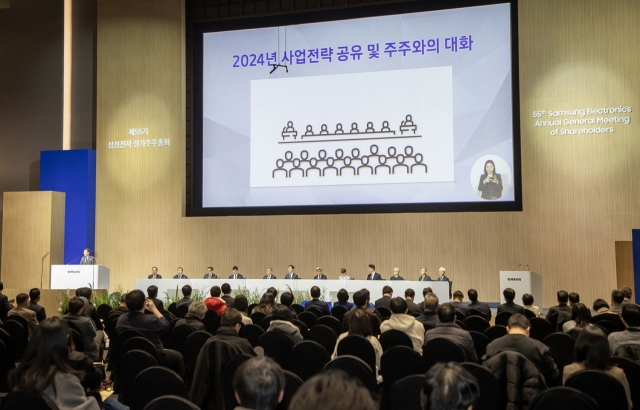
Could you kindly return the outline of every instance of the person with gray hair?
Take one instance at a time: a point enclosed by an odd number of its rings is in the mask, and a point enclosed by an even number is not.
[[[280,366],[271,359],[267,357],[255,357],[247,361],[238,368],[234,377],[232,385],[236,399],[242,408],[246,409],[261,410],[274,410],[283,399],[285,383],[284,373]]]
[[[177,321],[175,325],[176,327],[182,325],[187,325],[191,327],[196,331],[206,331],[205,326],[202,321],[207,310],[207,308],[203,302],[197,301],[193,301],[189,307],[188,312],[184,318]]]
[[[477,381],[470,373],[457,363],[450,362],[448,363],[438,363],[431,367],[427,373],[421,393],[422,404],[423,410],[436,410],[440,409],[457,410],[466,410],[473,409],[480,395],[480,389]]]
[[[431,292],[430,292],[425,295],[424,308],[420,316],[417,317],[416,320],[423,324],[434,326],[438,323],[437,313],[437,309],[439,305],[439,301],[438,296]]]

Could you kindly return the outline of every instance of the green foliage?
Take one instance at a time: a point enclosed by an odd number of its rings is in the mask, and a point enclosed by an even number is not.
[[[62,315],[65,311],[69,303],[71,297],[70,295],[70,291],[68,288],[65,293],[63,293],[62,297],[59,301],[58,312]]]
[[[118,307],[120,304],[120,300],[123,293],[127,293],[129,291],[123,289],[120,284],[119,284],[117,289],[110,292],[94,292],[91,299],[91,303],[96,307],[101,305],[106,304],[114,308]],[[71,290],[67,289],[65,293],[63,293],[62,297],[59,301],[58,312],[62,315],[66,310],[70,300],[74,295],[71,295]]]
[[[237,289],[233,291],[234,296],[243,295],[247,298],[249,306],[254,303],[259,303],[261,297],[264,292],[260,292],[257,288],[242,288],[238,287]]]

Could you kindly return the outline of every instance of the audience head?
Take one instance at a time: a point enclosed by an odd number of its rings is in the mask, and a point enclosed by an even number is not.
[[[467,293],[467,295],[469,299],[472,303],[477,301],[478,297],[478,294],[476,290],[474,289],[469,289]]]
[[[247,312],[248,308],[248,300],[245,295],[239,295],[235,297],[234,303],[233,305],[235,309],[241,312]]]
[[[347,302],[349,299],[349,295],[346,289],[340,289],[337,294],[337,297],[338,301],[343,302]]]
[[[288,307],[283,305],[279,305],[274,308],[271,314],[274,320],[281,320],[291,322],[294,318],[292,310]]]
[[[190,297],[192,293],[192,289],[190,285],[184,285],[181,290],[184,297]]]
[[[0,282],[0,291],[4,290],[3,289],[3,284],[4,283]]]
[[[19,293],[16,297],[16,303],[18,307],[28,307],[29,305],[29,295],[25,293]]]
[[[393,293],[393,289],[389,286],[384,286],[382,290],[382,294],[391,296]]]
[[[507,326],[507,330],[509,334],[522,334],[529,335],[530,327],[530,322],[528,318],[524,315],[516,313],[509,318]]]
[[[456,318],[455,314],[455,310],[454,306],[450,303],[444,303],[437,307],[437,312],[438,318],[441,323],[454,323]]]
[[[452,299],[459,302],[462,302],[464,298],[464,294],[459,290],[455,290],[452,295]]]
[[[131,312],[144,310],[144,303],[146,299],[144,294],[141,290],[138,289],[128,292],[126,298],[126,303],[127,307]]]
[[[373,333],[369,317],[367,312],[362,309],[356,309],[349,322],[348,335],[357,335],[365,337],[371,336]]]
[[[515,291],[511,288],[507,288],[503,290],[503,296],[506,301],[511,303],[512,302],[514,301],[516,295]]]
[[[353,295],[353,300],[354,304],[358,307],[365,307],[367,304],[367,300],[368,300],[366,295],[363,291],[359,290],[361,291],[356,291]]]
[[[621,303],[624,301],[624,295],[618,290],[613,290],[611,294],[611,297],[612,303],[620,304]]]
[[[447,363],[438,363],[432,366],[427,373],[421,394],[423,406],[424,410],[468,410],[473,408],[480,394],[479,386],[476,380],[470,373],[457,363],[451,362]]]
[[[287,291],[282,293],[280,298],[281,304],[287,307],[290,307],[293,303],[295,299],[294,295],[290,292]]]
[[[633,304],[625,304],[622,309],[621,317],[623,322],[624,322],[625,326],[635,328],[640,327],[640,306]]]
[[[310,290],[310,294],[313,299],[316,299],[320,297],[321,293],[321,291],[319,287],[317,286],[313,286]]]
[[[210,292],[211,297],[220,297],[222,293],[221,289],[219,286],[215,285],[211,287]]]
[[[154,285],[152,285],[147,288],[147,294],[149,298],[156,298],[158,293],[158,287]]]
[[[425,297],[424,304],[424,310],[436,311],[438,309],[439,305],[439,300],[437,296],[433,293],[429,292]]]
[[[269,292],[266,292],[261,298],[259,304],[261,306],[267,306],[267,305],[272,307],[275,306],[275,298],[273,294]]]
[[[609,368],[609,362],[611,354],[606,332],[595,326],[586,326],[580,331],[575,344],[574,352],[575,362],[583,364],[586,370],[605,370]]]
[[[572,311],[571,320],[574,320],[576,322],[576,326],[580,327],[584,327],[590,323],[592,317],[590,309],[582,303],[575,303],[572,307]]]
[[[632,291],[630,287],[624,286],[626,287],[621,288],[620,290],[623,295],[624,299],[630,300],[632,296]]]
[[[194,317],[200,320],[202,320],[204,317],[206,313],[207,309],[206,305],[202,302],[198,301],[194,301],[189,305],[188,312],[187,316],[192,317]]]
[[[230,285],[227,283],[223,283],[221,286],[222,293],[225,295],[227,295],[231,294],[232,290]]]
[[[285,380],[283,371],[278,364],[268,357],[255,357],[248,360],[238,368],[233,380],[233,389],[237,400],[243,408],[258,410],[274,410],[282,400],[284,393]]]
[[[85,307],[85,302],[80,298],[76,296],[71,298],[68,303],[69,313],[75,315],[81,315],[83,310]]]
[[[269,292],[273,294],[275,300],[277,299],[278,291],[275,287],[271,287],[267,289],[267,292]]]
[[[347,376],[343,371],[330,370],[321,373],[306,381],[297,391],[290,403],[289,410],[377,410],[378,407],[372,398],[368,390],[355,380]]]
[[[390,309],[391,313],[396,314],[403,314],[407,313],[408,309],[408,306],[406,300],[400,297],[396,297],[391,300],[390,305]]]
[[[409,300],[413,301],[415,297],[415,292],[413,289],[409,288],[405,290],[405,295],[404,293],[405,299],[409,299]]]
[[[125,308],[127,307],[126,302],[126,298],[128,294],[128,293],[124,292],[126,293],[122,293],[120,299],[120,306]]]
[[[557,293],[557,301],[560,303],[566,304],[568,301],[568,293],[564,290],[559,290]]]
[[[523,305],[528,306],[533,305],[534,301],[534,297],[530,294],[527,293],[522,296],[522,299]]]
[[[611,307],[609,305],[605,300],[601,299],[596,299],[593,303],[593,310],[597,312],[599,310],[604,307],[608,309]]]
[[[88,287],[83,287],[76,289],[75,294],[79,297],[84,297],[89,301],[91,300],[92,294],[92,289]]]
[[[370,291],[368,289],[364,288],[363,287],[362,291],[366,297],[367,302],[371,301],[370,300]]]
[[[433,293],[432,288],[428,287],[424,287],[426,288],[423,288],[422,295],[423,293],[423,298],[427,296],[426,295],[429,293]]]
[[[240,329],[242,322],[242,315],[239,311],[234,308],[229,308],[224,311],[221,317],[220,326],[229,327],[235,328],[236,332]]]
[[[38,302],[40,297],[41,293],[39,288],[32,288],[29,293],[29,297],[31,301],[31,302],[36,303]]]
[[[580,302],[580,298],[579,294],[575,292],[571,292],[568,296],[569,303],[572,305]]]

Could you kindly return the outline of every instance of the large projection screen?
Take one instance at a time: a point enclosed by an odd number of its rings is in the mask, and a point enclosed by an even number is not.
[[[445,3],[421,2],[372,7],[254,20],[198,25],[194,28],[194,56],[193,215],[238,215],[470,211],[517,211],[522,209],[520,166],[516,2],[474,2],[446,2],[446,8],[429,9]]]

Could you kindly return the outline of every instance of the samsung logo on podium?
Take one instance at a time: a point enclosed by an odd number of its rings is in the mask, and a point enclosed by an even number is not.
[[[508,281],[521,281],[521,278],[507,278]]]
[[[80,271],[73,270],[69,270],[68,273],[80,273]]]

